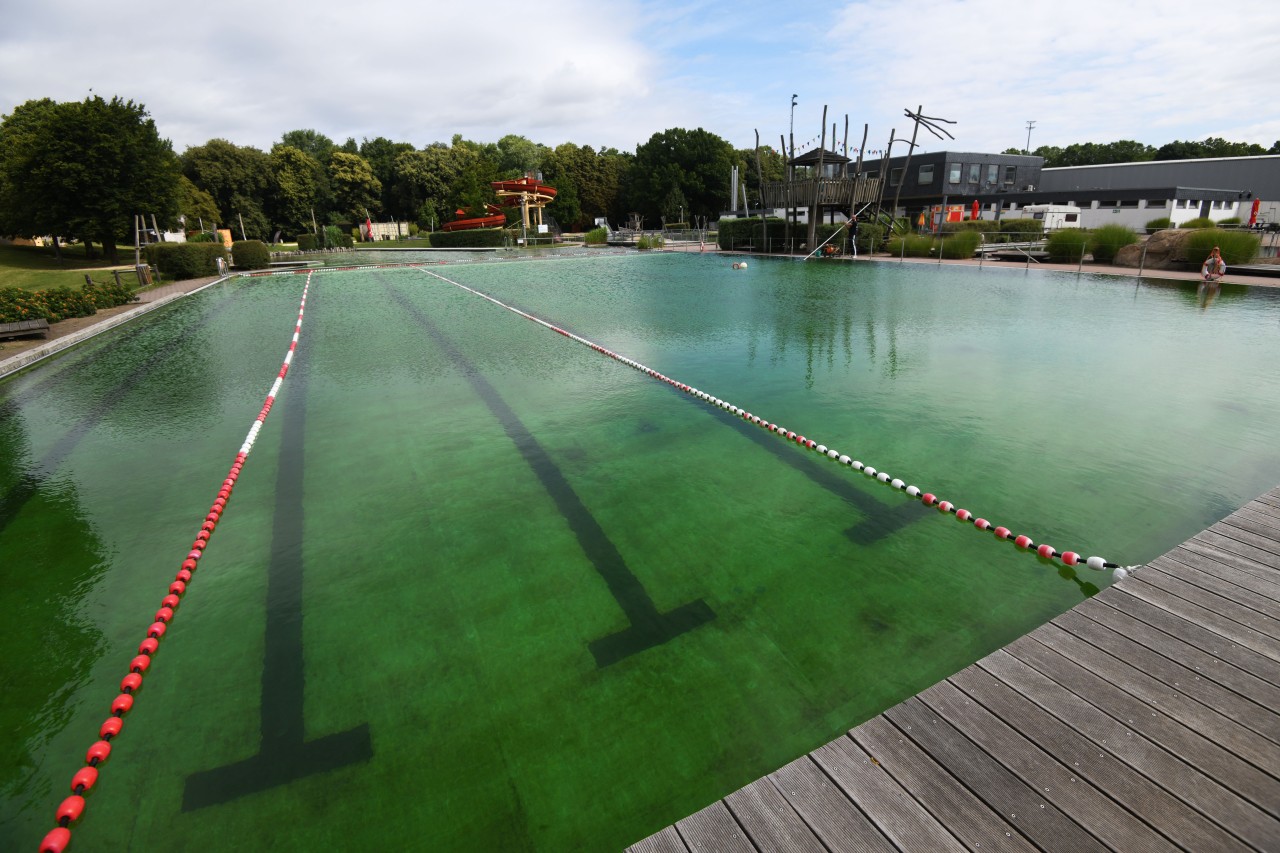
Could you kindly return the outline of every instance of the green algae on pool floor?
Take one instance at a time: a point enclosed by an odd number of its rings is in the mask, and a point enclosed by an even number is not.
[[[417,269],[316,273],[293,367],[73,839],[77,850],[416,847],[458,850],[619,849],[784,763],[1066,610],[1108,577],[1040,560]],[[1193,287],[1008,271],[759,261],[738,272],[724,258],[663,255],[431,268],[1049,544],[1132,563],[1150,559],[1280,480],[1273,375],[1280,304],[1270,291],[1233,288],[1202,310]],[[0,385],[0,560],[5,571],[6,730],[15,733],[3,775],[2,846],[35,847],[51,819],[288,348],[303,278],[291,276],[227,282]]]

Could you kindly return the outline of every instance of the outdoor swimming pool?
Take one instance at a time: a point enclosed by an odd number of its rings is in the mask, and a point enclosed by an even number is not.
[[[74,836],[74,849],[366,849],[617,850],[777,767],[1072,607],[1110,576],[1042,560],[416,268],[314,273],[295,361]],[[502,262],[428,268],[944,497],[1038,541],[1131,564],[1151,559],[1280,481],[1278,291],[1228,286],[1207,306],[1192,285],[922,265],[756,262],[738,272],[724,256],[630,255],[548,262]],[[0,848],[36,849],[118,690],[118,685],[289,347],[305,275],[287,275],[224,282],[0,384],[0,650],[5,660]]]

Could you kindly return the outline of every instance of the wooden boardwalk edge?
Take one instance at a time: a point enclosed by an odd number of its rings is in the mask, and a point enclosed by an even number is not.
[[[700,853],[704,851],[1129,850],[1280,850],[1280,490],[1279,486],[1054,620],[842,736],[628,848],[635,853]]]

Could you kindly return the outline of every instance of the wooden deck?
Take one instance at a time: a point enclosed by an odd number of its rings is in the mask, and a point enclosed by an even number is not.
[[[1280,492],[1278,487],[1050,623],[809,754],[628,848],[637,853],[700,851],[1187,850],[1280,850]]]

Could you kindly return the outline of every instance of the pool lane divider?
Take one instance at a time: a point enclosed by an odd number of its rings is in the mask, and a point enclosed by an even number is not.
[[[80,818],[86,805],[84,795],[97,784],[100,766],[106,762],[112,751],[112,740],[121,733],[125,717],[133,707],[137,693],[186,591],[229,500],[242,469],[272,408],[287,374],[299,341],[310,281],[309,274],[302,294],[292,339],[282,365],[263,404],[218,491],[189,551],[183,561],[138,649],[138,653],[129,663],[128,674],[121,680],[119,693],[112,702],[110,715],[99,728],[99,740],[92,744],[86,754],[86,765],[74,774],[70,786],[72,793],[57,808],[55,819],[57,826],[44,837],[39,848],[40,853],[61,853],[71,841],[70,826]]]
[[[971,524],[978,530],[994,532],[995,538],[1012,541],[1016,547],[1047,560],[1058,559],[1066,566],[1084,565],[1096,571],[1111,569],[1116,580],[1121,580],[1138,566],[1122,566],[1099,556],[1083,557],[1075,551],[1060,551],[1048,544],[1037,544],[1026,534],[1015,534],[1007,527],[994,525],[988,520],[937,496],[816,441],[756,415],[745,409],[667,376],[640,363],[482,292],[427,269],[421,269],[424,273],[486,300],[683,392],[796,444],[850,468],[919,500],[927,507],[934,507],[940,512],[954,515],[957,520]]]

